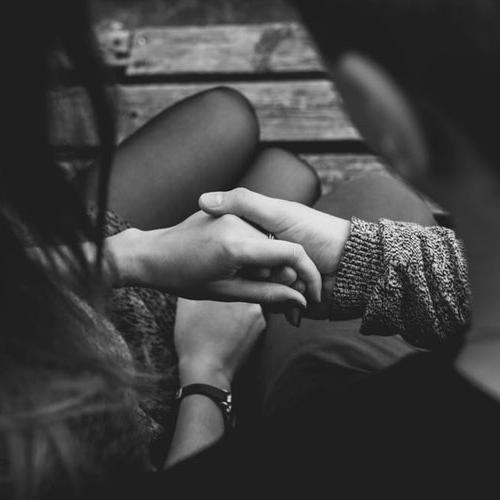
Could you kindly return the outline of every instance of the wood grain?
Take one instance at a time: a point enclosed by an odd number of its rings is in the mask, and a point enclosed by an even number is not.
[[[313,154],[309,155],[299,155],[316,170],[321,180],[323,194],[328,194],[337,185],[341,182],[361,177],[367,173],[373,172],[390,175],[387,168],[377,157],[370,155],[338,154]]]
[[[325,80],[309,80],[305,81],[284,81],[246,82],[229,85],[244,94],[255,106],[261,126],[261,136],[264,141],[326,141],[359,139],[359,137],[341,108],[341,102],[331,83]],[[161,111],[184,98],[213,87],[220,84],[157,84],[153,85],[127,85],[117,87],[117,102],[119,139],[122,140]],[[96,142],[92,124],[92,114],[88,108],[88,101],[80,88],[67,88],[52,94],[55,113],[53,140],[56,145],[75,146],[92,145]]]
[[[130,61],[132,38],[132,32],[126,29],[119,23],[109,23],[105,25],[96,26],[95,31],[102,55],[106,64],[112,67],[127,67]]]
[[[338,154],[315,154],[311,155],[299,155],[316,170],[321,180],[322,194],[324,195],[329,193],[342,182],[362,177],[369,173],[376,173],[382,175],[392,176],[394,175],[386,165],[377,157],[370,155]],[[438,222],[448,224],[450,220],[450,214],[433,200],[422,194],[419,194],[427,205]]]
[[[222,26],[151,28],[138,29],[134,31],[130,59],[126,71],[127,75],[167,75],[187,73],[270,73],[323,71],[323,66],[304,28],[296,23],[269,23],[254,25],[226,25]]]
[[[189,26],[139,28],[135,30],[127,30],[119,23],[110,23],[96,27],[96,33],[106,64],[115,67],[124,67],[127,76],[140,76],[219,73],[223,74],[324,72],[324,67],[305,29],[299,23],[269,23],[249,25]]]

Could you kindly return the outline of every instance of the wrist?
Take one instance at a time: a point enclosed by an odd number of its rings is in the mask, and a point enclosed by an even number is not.
[[[339,317],[350,317],[354,314],[358,315],[365,310],[367,302],[379,278],[386,268],[383,255],[383,246],[381,242],[380,227],[378,223],[371,223],[353,217],[351,227],[351,234],[344,251],[343,258],[337,270],[333,291],[333,307]]]
[[[133,227],[106,239],[107,252],[111,257],[113,264],[114,271],[114,276],[112,280],[112,286],[116,288],[126,286],[142,285],[141,264],[143,257],[143,240],[146,233]]]
[[[218,363],[209,360],[199,359],[193,359],[191,360],[180,360],[179,365],[179,376],[181,386],[186,386],[192,384],[199,383],[211,385],[224,390],[230,390],[233,376]]]
[[[348,239],[349,239],[351,231],[351,222],[334,216],[330,216],[331,222],[330,226],[328,230],[329,238],[327,245],[329,257],[328,257],[330,264],[327,268],[327,272],[324,274],[329,274],[333,276],[336,272],[342,259]]]

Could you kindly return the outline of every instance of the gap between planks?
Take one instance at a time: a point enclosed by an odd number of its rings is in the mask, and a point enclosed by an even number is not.
[[[248,82],[232,83],[227,86],[238,90],[250,100],[256,110],[261,127],[261,139],[267,141],[311,142],[359,140],[359,136],[344,112],[340,100],[331,83],[325,79],[306,81]],[[203,91],[225,85],[215,82],[208,84],[184,84],[127,85],[117,87],[116,102],[120,140],[129,135],[164,109],[187,97]],[[58,145],[73,146],[93,145],[96,141],[93,125],[93,117],[88,103],[88,99],[80,88],[72,87],[62,89],[51,94],[54,112],[53,142]]]

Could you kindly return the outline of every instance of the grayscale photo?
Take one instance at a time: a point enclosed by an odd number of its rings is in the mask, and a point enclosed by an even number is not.
[[[3,42],[4,129],[0,181],[0,500],[70,500],[253,499],[495,498],[500,429],[500,0],[6,0],[2,6],[4,25],[17,33]]]

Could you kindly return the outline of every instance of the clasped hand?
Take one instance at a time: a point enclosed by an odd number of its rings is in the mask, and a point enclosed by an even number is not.
[[[145,286],[160,289],[185,298],[295,306],[306,308],[309,301],[318,303],[321,299],[321,276],[315,264],[307,254],[302,245],[294,242],[268,239],[265,234],[235,215],[217,214],[217,218],[199,211],[173,228],[148,231],[128,230],[109,239],[108,244],[114,254],[121,285]],[[304,295],[291,286],[255,277],[246,270],[289,269],[297,280],[305,285]]]
[[[238,188],[228,192],[207,193],[201,196],[199,203],[201,209],[216,217],[232,214],[258,225],[266,231],[272,232],[281,240],[295,243],[301,246],[313,261],[323,278],[323,298],[331,296],[336,272],[340,263],[351,228],[350,221],[319,211],[298,203],[272,198],[242,188]],[[328,302],[324,300],[322,304],[311,303],[311,307],[305,312],[307,316],[318,319],[328,318],[330,314]]]

